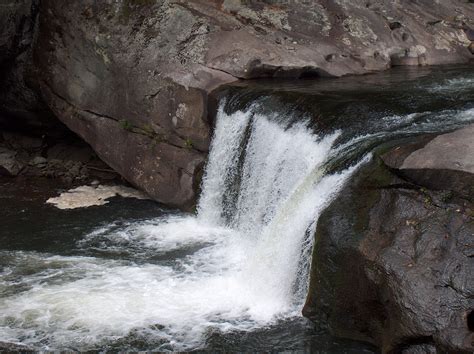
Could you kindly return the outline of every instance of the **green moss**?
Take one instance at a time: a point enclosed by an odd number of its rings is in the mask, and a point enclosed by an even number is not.
[[[158,135],[155,135],[151,140],[151,147],[155,147],[156,146],[160,143],[164,141],[162,137]]]
[[[150,124],[144,124],[140,129],[143,134],[153,138],[157,135],[156,133]]]
[[[193,148],[193,144],[191,140],[190,139],[186,139],[185,142],[185,147],[189,149],[192,149]]]
[[[447,191],[441,195],[441,200],[443,203],[447,203],[451,202],[454,196],[453,192],[451,191]]]
[[[132,131],[133,129],[133,125],[127,120],[124,119],[119,121],[119,124],[121,128],[128,131]]]
[[[423,200],[426,205],[429,206],[433,206],[434,204],[433,200],[429,192],[426,188],[422,187],[421,189],[420,187],[420,192],[421,192],[423,196]]]

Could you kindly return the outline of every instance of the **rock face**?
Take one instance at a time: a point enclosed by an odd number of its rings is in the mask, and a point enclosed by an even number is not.
[[[162,1],[142,0],[61,2],[46,0],[41,3],[38,39],[35,49],[35,61],[40,73],[41,91],[53,112],[69,127],[85,139],[107,163],[129,181],[147,192],[156,199],[167,204],[189,209],[195,202],[196,192],[211,136],[211,125],[208,120],[209,94],[215,88],[240,78],[277,77],[338,76],[348,74],[360,74],[383,69],[409,58],[420,64],[437,64],[469,61],[471,55],[467,47],[470,42],[457,22],[469,23],[474,11],[471,5],[456,0],[433,3],[426,0],[403,5],[393,1],[318,1],[275,4],[271,2],[211,1]]]
[[[469,155],[465,150],[461,155],[452,154],[453,161],[439,161],[438,167],[443,169],[445,178],[460,181],[451,185],[438,185],[438,190],[430,190],[427,184],[425,166],[435,170],[435,165],[426,157],[441,148],[446,157],[458,146],[472,143],[471,126],[453,133],[419,139],[412,143],[399,146],[383,156],[385,161],[392,163],[398,158],[399,170],[388,168],[380,159],[363,167],[319,219],[313,258],[310,289],[303,314],[321,325],[329,327],[335,334],[371,342],[381,347],[383,352],[437,352],[435,350],[470,351],[474,350],[474,236],[474,198],[466,195],[463,187],[471,183],[472,174],[468,162],[463,175],[455,168],[457,159]],[[410,174],[408,180],[400,178],[404,166],[410,166],[409,170],[421,170],[422,174]],[[447,141],[456,142],[452,145],[446,145]],[[411,151],[403,154],[399,151]]]
[[[55,118],[41,98],[37,80],[37,73],[32,61],[32,48],[37,30],[39,7],[39,0],[4,0],[0,5],[0,128],[29,130],[30,135],[34,130],[40,135],[45,133],[54,134],[65,131],[65,127]]]
[[[196,201],[196,192],[211,136],[211,127],[209,110],[210,94],[216,88],[237,79],[268,77],[304,77],[361,74],[398,65],[442,64],[466,62],[471,59],[469,33],[474,11],[471,3],[455,0],[432,1],[422,0],[405,3],[376,0],[372,1],[326,0],[287,2],[226,0],[222,1],[140,0],[60,2],[51,0],[9,0],[2,3],[0,10],[1,29],[0,48],[1,78],[0,121],[9,126],[19,123],[36,128],[51,117],[41,98],[57,117],[90,144],[103,159],[126,179],[158,200],[167,204],[189,209]],[[34,66],[31,56],[34,51]]]
[[[206,23],[183,6],[164,4],[151,6],[155,2],[144,1],[116,3],[78,2],[59,3],[55,1],[43,1],[41,9],[40,29],[36,51],[37,64],[42,74],[41,81],[42,92],[51,108],[60,119],[89,143],[102,159],[129,181],[163,203],[188,209],[195,203],[195,193],[210,140],[210,126],[207,120],[208,93],[217,86],[235,79],[231,76],[198,63],[204,43],[191,45],[195,40],[200,41],[200,31],[207,31]]]
[[[399,175],[416,183],[432,189],[458,191],[464,196],[468,198],[474,199],[474,155],[469,152],[474,152],[474,124],[467,127],[448,134],[444,134],[434,138],[421,148],[414,144],[403,147],[398,147],[383,156],[382,157],[385,163]]]

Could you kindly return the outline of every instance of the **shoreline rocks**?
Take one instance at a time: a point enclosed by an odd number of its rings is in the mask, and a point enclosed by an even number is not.
[[[59,140],[46,136],[38,137],[10,131],[0,131],[0,175],[12,178],[47,178],[56,180],[66,186],[73,186],[90,182],[94,180],[107,181],[112,181],[120,179],[119,175],[98,158],[94,151],[81,140],[71,134]]]
[[[129,182],[165,204],[190,210],[195,203],[212,132],[212,118],[215,103],[210,95],[213,90],[237,80],[270,77],[293,78],[326,77],[368,73],[383,70],[395,65],[429,65],[467,62],[473,58],[468,48],[471,43],[465,28],[471,25],[474,11],[471,5],[453,0],[434,3],[427,0],[402,5],[391,1],[362,2],[345,0],[334,1],[288,2],[276,4],[230,0],[213,2],[170,0],[160,2],[127,0],[113,3],[92,1],[59,3],[49,0],[38,2],[29,0],[20,7],[11,0],[4,15],[15,20],[5,22],[9,27],[3,42],[7,48],[20,48],[11,40],[25,17],[29,25],[23,30],[25,51],[9,50],[8,58],[17,63],[13,70],[20,85],[28,81],[32,90],[41,96],[55,116],[90,144],[100,157]],[[4,95],[8,96],[16,90],[8,86]],[[13,124],[13,120],[6,112],[2,117]],[[31,73],[26,80],[21,73]]]
[[[474,348],[473,320],[474,316],[473,236],[474,232],[474,198],[465,195],[464,188],[471,179],[459,179],[460,184],[438,185],[437,190],[428,189],[424,177],[430,173],[423,168],[428,164],[436,171],[435,165],[426,156],[442,147],[453,160],[447,161],[439,160],[439,166],[472,155],[465,150],[461,155],[454,153],[457,147],[472,143],[471,126],[452,133],[414,138],[411,143],[400,144],[381,156],[385,162],[377,158],[359,171],[330,206],[321,215],[317,227],[309,291],[303,314],[322,327],[328,328],[335,335],[366,341],[379,346],[384,353],[453,351],[470,353]],[[424,173],[411,174],[403,172],[404,163]],[[459,173],[454,169],[443,169],[446,173],[443,178]],[[473,173],[465,171],[471,178]]]
[[[426,140],[422,147],[418,145],[400,146],[385,154],[381,157],[385,164],[400,176],[426,188],[438,190],[452,190],[457,192],[467,198],[474,200],[474,153],[474,125],[470,125],[466,127],[450,133],[439,135]]]

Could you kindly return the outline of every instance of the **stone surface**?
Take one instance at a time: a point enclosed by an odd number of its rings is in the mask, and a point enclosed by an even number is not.
[[[94,180],[109,181],[119,179],[117,173],[100,160],[92,149],[81,140],[70,132],[60,140],[55,140],[50,137],[39,138],[35,136],[24,135],[17,132],[0,132],[0,175],[11,177],[28,178],[45,177],[56,180],[66,186],[74,186],[90,182]]]
[[[311,275],[310,289],[303,313],[322,327],[328,327],[336,335],[367,341],[379,346],[383,352],[426,353],[447,350],[455,352],[474,350],[473,314],[474,308],[474,243],[474,202],[459,195],[462,190],[433,191],[399,178],[377,159],[359,171],[321,216],[318,222]],[[400,146],[397,151],[421,146],[434,137],[425,137],[410,144]]]
[[[22,162],[17,158],[17,153],[14,151],[6,148],[0,147],[0,175],[9,176],[16,176],[20,173],[24,166]]]
[[[419,0],[414,2],[345,0],[329,1],[324,0],[287,2],[226,0],[205,1],[161,0],[140,0],[60,2],[51,0],[8,0],[2,3],[0,13],[2,32],[0,39],[2,78],[0,121],[30,127],[48,115],[40,97],[58,118],[90,144],[104,160],[130,182],[161,202],[188,209],[196,202],[196,192],[211,136],[210,111],[215,105],[209,95],[213,89],[240,78],[341,76],[383,70],[393,65],[423,65],[467,62],[471,59],[469,33],[474,11],[472,4],[459,0]],[[34,52],[34,66],[30,58]]]
[[[399,175],[427,188],[449,190],[455,191],[469,198],[474,199],[474,153],[470,153],[474,151],[474,124],[462,129],[449,133],[425,139],[422,144],[411,144],[395,148],[381,157],[385,163]]]
[[[209,120],[209,93],[215,88],[240,78],[336,76],[365,73],[390,67],[394,56],[402,59],[406,56],[420,64],[440,64],[469,61],[471,55],[467,47],[470,43],[463,29],[456,24],[460,21],[470,22],[473,12],[472,6],[453,0],[439,2],[423,1],[408,5],[390,1],[337,1],[333,2],[319,1],[273,4],[264,2],[218,1],[174,1],[130,0],[98,3],[92,0],[66,3],[46,0],[41,3],[38,40],[35,50],[36,63],[41,75],[41,90],[49,106],[59,118],[88,142],[106,162],[130,182],[163,203],[188,209],[196,202],[196,192],[211,136]]]

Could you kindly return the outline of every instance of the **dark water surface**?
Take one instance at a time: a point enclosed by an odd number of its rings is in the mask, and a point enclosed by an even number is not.
[[[242,313],[259,299],[252,299],[240,304],[240,296],[231,291],[220,294],[202,293],[199,284],[220,281],[214,289],[233,287],[232,283],[213,276],[233,266],[228,253],[220,255],[219,242],[231,242],[235,234],[229,230],[199,223],[192,216],[168,209],[152,201],[114,198],[107,205],[73,210],[60,210],[44,202],[49,198],[58,194],[62,188],[49,180],[27,181],[0,178],[0,311],[0,341],[23,343],[38,349],[121,350],[272,351],[289,351],[327,353],[377,353],[374,347],[353,341],[333,338],[326,333],[316,331],[310,323],[296,314],[281,316],[272,322],[265,319],[267,309],[258,305],[258,320],[252,319],[252,308],[248,315],[222,315],[233,308],[224,303],[212,313],[212,301],[218,302],[229,296],[242,307]],[[263,81],[240,83],[222,91],[227,100],[224,109],[229,115],[238,110],[253,110],[253,114],[269,117],[289,129],[298,122],[307,121],[310,129],[321,137],[338,134],[326,164],[326,171],[341,171],[381,144],[414,135],[452,130],[474,121],[474,71],[471,65],[448,67],[397,69],[378,74],[329,80]],[[173,302],[189,304],[183,311],[174,308]],[[238,253],[240,249],[229,246],[232,252]],[[158,297],[158,305],[148,298]],[[212,298],[206,302],[198,296]],[[68,319],[72,312],[78,318]]]
[[[111,199],[107,205],[69,210],[60,210],[44,201],[64,191],[56,182],[45,179],[38,179],[33,181],[7,178],[0,178],[0,256],[0,274],[10,267],[17,266],[18,276],[23,276],[36,272],[42,265],[27,258],[28,262],[16,263],[22,257],[10,257],[15,252],[48,255],[98,257],[127,260],[133,263],[163,263],[163,258],[153,250],[147,254],[138,249],[133,250],[133,245],[122,247],[114,251],[100,243],[83,247],[81,241],[84,237],[100,227],[113,225],[119,229],[127,225],[145,221],[161,216],[172,215],[181,215],[179,211],[169,209],[151,201],[117,197]],[[197,352],[220,351],[287,351],[321,353],[378,353],[375,347],[362,343],[333,337],[323,331],[317,331],[311,323],[303,318],[286,321],[254,331],[234,332],[226,334],[211,330],[206,335],[206,344]],[[94,350],[153,350],[160,344],[145,336],[131,335],[104,346],[96,346]],[[9,283],[9,289],[1,289],[0,296],[4,296],[11,292],[15,293],[26,290],[21,288],[24,284],[16,287]],[[165,258],[175,258],[178,254],[168,254]],[[161,350],[174,349],[161,346]]]

